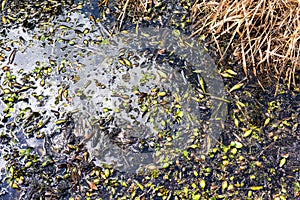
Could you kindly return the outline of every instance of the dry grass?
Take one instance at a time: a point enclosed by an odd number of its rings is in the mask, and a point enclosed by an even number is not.
[[[230,50],[235,59],[240,60],[245,74],[247,77],[249,72],[253,72],[255,76],[263,77],[266,73],[279,80],[281,76],[286,80],[289,86],[296,85],[295,74],[300,68],[300,0],[260,0],[258,1],[244,0],[239,1],[235,0],[218,0],[204,1],[206,0],[193,4],[193,18],[196,19],[194,25],[194,31],[193,35],[197,35],[202,34],[211,36],[212,40],[218,48],[221,58]]]
[[[118,9],[119,15],[117,19],[119,23],[119,24],[117,28],[119,30],[121,30],[126,17],[129,16],[132,18],[133,22],[137,19],[133,19],[147,14],[148,13],[148,9],[153,6],[153,1],[151,0],[115,0],[114,2],[117,9]],[[99,7],[108,5],[109,0],[101,0],[103,1],[99,1],[98,4]]]

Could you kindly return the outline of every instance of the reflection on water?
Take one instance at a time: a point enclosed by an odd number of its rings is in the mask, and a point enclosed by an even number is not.
[[[82,60],[83,67],[78,71],[78,81],[69,88],[75,93],[71,104],[80,110],[74,117],[79,120],[76,130],[78,135],[84,135],[87,140],[87,146],[92,154],[97,157],[98,163],[104,162],[113,163],[121,169],[128,171],[135,170],[140,166],[146,165],[173,159],[184,149],[196,143],[202,143],[198,147],[202,152],[207,150],[214,144],[222,131],[221,127],[226,115],[226,103],[215,99],[224,97],[223,82],[217,73],[213,62],[200,46],[192,41],[181,41],[172,30],[149,28],[140,30],[139,34],[126,33],[120,34],[112,38],[107,45],[93,49],[94,53]],[[159,141],[161,134],[165,140]]]
[[[28,32],[22,29],[9,30],[3,39],[16,50],[13,59],[2,63],[2,68],[8,64],[11,68],[10,75],[0,77],[3,83],[13,75],[18,83],[26,86],[26,90],[14,89],[12,93],[16,92],[23,101],[18,101],[12,105],[10,120],[16,122],[16,128],[13,133],[8,133],[20,143],[15,145],[30,146],[43,149],[43,140],[37,139],[44,134],[50,137],[61,120],[65,120],[70,112],[74,113],[72,117],[77,123],[74,130],[77,136],[83,136],[83,140],[92,155],[96,157],[97,163],[114,163],[120,169],[130,172],[142,166],[154,163],[158,164],[170,161],[179,155],[181,151],[189,146],[193,145],[203,152],[210,148],[215,143],[222,131],[222,124],[225,118],[227,106],[225,102],[218,100],[224,96],[224,88],[223,83],[217,72],[212,60],[201,46],[193,41],[184,41],[179,32],[166,29],[150,28],[139,29],[138,35],[134,33],[119,33],[109,40],[104,37],[98,27],[94,26],[85,15],[75,12],[66,17],[59,16],[53,24],[41,24],[32,32]],[[64,139],[59,134],[52,138],[55,148],[59,149],[64,147]],[[12,50],[5,52],[7,58],[11,57]],[[42,155],[46,149],[39,151]],[[31,123],[25,123],[29,118]]]

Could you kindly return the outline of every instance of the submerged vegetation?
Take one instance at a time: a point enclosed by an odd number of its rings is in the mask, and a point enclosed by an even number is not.
[[[4,0],[1,5],[0,38],[0,63],[1,67],[0,106],[0,198],[5,199],[208,199],[294,199],[300,197],[300,124],[299,69],[299,1],[200,1],[176,0],[160,1],[156,0],[122,1],[105,0],[101,1],[24,1]],[[165,131],[151,132],[153,137],[138,141],[138,151],[145,153],[167,146],[177,139],[174,129],[182,123],[191,134],[192,143],[177,151],[172,159],[158,155],[160,166],[151,163],[134,172],[118,169],[114,163],[100,163],[90,151],[86,142],[95,136],[95,130],[109,134],[111,140],[123,148],[120,154],[133,146],[132,138],[147,133],[148,129],[138,124],[124,122],[141,120],[146,114],[151,122],[158,120],[158,127]],[[190,68],[182,51],[166,51],[170,46],[164,44],[162,49],[147,49],[132,51],[129,47],[109,52],[120,33],[126,36],[132,30],[136,32],[142,31],[144,27],[172,28],[172,32],[183,44],[193,46],[185,36],[195,39],[206,49],[218,64],[217,72],[220,78],[210,77],[216,81],[223,79],[224,87],[217,92],[210,84],[209,73],[205,75],[204,69]],[[146,88],[142,91],[134,87],[126,93],[121,83],[128,84],[137,70],[141,59],[145,59],[143,64],[156,62],[159,76],[155,77],[154,73],[137,73],[140,84]],[[223,118],[216,143],[206,152],[201,151],[206,144],[204,139],[209,128],[210,118],[217,110],[226,111],[215,118]],[[176,90],[176,86],[169,77],[179,82],[191,82],[186,95]],[[201,109],[199,126],[189,126],[185,120],[194,120],[198,113],[190,105],[195,105]],[[147,35],[141,40],[127,37],[130,46],[144,46]],[[131,138],[119,138],[120,123],[129,133],[134,132]],[[107,100],[102,92],[116,86],[115,93],[110,94],[111,100]],[[118,121],[112,116],[124,110],[128,112]],[[152,37],[147,44],[156,44],[155,39],[162,42],[164,37]],[[219,101],[227,103],[228,110],[219,108]],[[83,135],[78,135],[79,125],[88,131]],[[168,83],[164,86],[153,83],[157,80]],[[163,68],[166,63],[174,68],[168,71]],[[99,145],[99,135],[96,135],[95,146]],[[107,69],[103,75],[100,67],[104,65]],[[190,111],[192,117],[183,118]],[[157,110],[166,112],[158,115]],[[175,47],[186,48],[182,44]],[[189,104],[193,99],[197,103]],[[103,57],[110,53],[111,57]],[[79,121],[80,117],[86,120]]]

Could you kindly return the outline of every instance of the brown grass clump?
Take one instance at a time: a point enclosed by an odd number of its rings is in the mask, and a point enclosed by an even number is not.
[[[136,22],[137,21],[139,17],[147,15],[148,11],[148,9],[152,7],[153,5],[153,1],[151,0],[115,0],[110,2],[114,3],[114,7],[116,8],[116,13],[118,13],[119,14],[117,20],[119,24],[118,25],[117,30],[121,30],[126,17],[130,17],[132,22]],[[100,7],[104,6],[108,6],[109,2],[109,0],[103,0],[98,2],[98,6]]]
[[[243,0],[239,1],[235,0],[218,0],[204,1],[206,0],[193,4],[193,16],[195,20],[194,29],[192,36],[202,34],[211,36],[212,40],[217,46],[221,59],[230,51],[234,58],[241,61],[245,75],[248,76],[250,72],[261,79],[266,75],[274,77],[278,82],[281,76],[288,81],[288,86],[296,85],[295,74],[300,68],[300,0],[257,0],[259,1]],[[259,82],[262,88],[264,86]]]

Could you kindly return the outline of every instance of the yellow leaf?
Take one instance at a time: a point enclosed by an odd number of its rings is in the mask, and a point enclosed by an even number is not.
[[[224,71],[228,73],[228,74],[236,76],[238,74],[236,72],[230,69],[228,69]]]
[[[267,126],[269,124],[270,120],[270,118],[267,118],[264,123],[264,126]]]
[[[201,179],[200,182],[200,186],[203,190],[205,188],[206,184],[205,180]]]
[[[125,66],[125,64],[124,60],[120,59],[118,61],[121,65]]]
[[[279,167],[283,167],[283,166],[286,162],[286,158],[284,156],[280,161]]]
[[[248,189],[255,191],[263,189],[263,186],[252,186]]]
[[[233,76],[227,73],[221,73],[219,74],[225,78],[232,78]]]
[[[203,93],[205,93],[205,83],[202,77],[200,75],[199,79],[200,85]]]
[[[230,92],[240,89],[244,84],[243,83],[239,83],[235,85],[228,91]]]
[[[5,16],[3,14],[2,19],[3,24],[7,24],[8,21],[7,20]]]
[[[251,135],[252,131],[252,129],[248,130],[243,134],[243,137],[247,137]]]
[[[3,0],[2,5],[2,9],[1,7],[2,11],[3,11],[5,7],[5,5],[7,1],[8,0]]]
[[[243,144],[239,142],[235,141],[235,147],[239,149],[243,147]]]
[[[223,181],[222,184],[222,190],[225,190],[228,186],[228,182],[227,181]]]
[[[134,181],[139,188],[143,191],[144,190],[144,186],[137,181]]]
[[[108,178],[110,174],[110,173],[109,169],[105,169],[104,172],[106,178]]]
[[[125,64],[126,65],[130,67],[132,65],[130,61],[124,58],[123,60]]]

